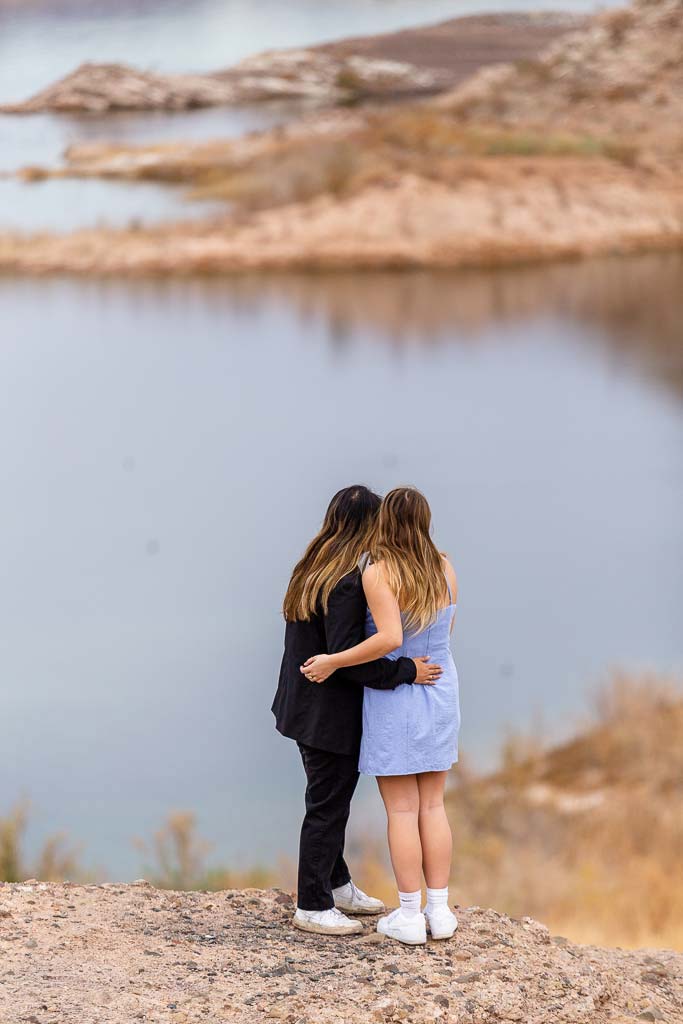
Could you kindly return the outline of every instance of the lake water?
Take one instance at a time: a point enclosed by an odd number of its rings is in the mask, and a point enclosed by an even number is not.
[[[278,610],[291,566],[316,528],[331,492],[359,479],[381,490],[406,480],[424,488],[434,507],[437,541],[452,554],[462,585],[455,651],[462,681],[463,751],[476,765],[490,765],[503,733],[535,724],[549,739],[567,734],[584,704],[584,695],[616,665],[680,671],[683,655],[680,631],[683,469],[682,259],[677,255],[501,272],[239,277],[233,280],[107,282],[0,278],[0,456],[3,472],[0,598],[3,744],[0,748],[0,814],[23,793],[34,802],[30,849],[57,828],[84,845],[84,860],[112,877],[133,877],[141,866],[131,838],[150,834],[173,808],[193,808],[220,861],[243,866],[294,854],[302,803],[301,771],[294,746],[275,735],[269,710],[280,658],[282,624]],[[120,60],[160,70],[212,69],[262,49],[310,43],[492,9],[594,9],[588,2],[516,4],[442,0],[365,0],[323,5],[316,0],[92,3],[52,0],[25,5],[0,0],[0,101],[24,98],[86,60]],[[101,139],[138,142],[237,135],[291,118],[292,107],[271,106],[171,114],[125,114],[103,117],[0,117],[0,173],[31,163],[55,164],[69,143]],[[31,185],[0,177],[0,230],[65,230],[85,224],[143,222],[210,212],[209,205],[184,203],[182,191],[99,182],[53,181]],[[352,835],[381,832],[382,815],[371,783],[364,784],[357,799]]]
[[[461,676],[464,754],[477,765],[491,764],[501,735],[534,723],[548,739],[568,734],[589,692],[615,666],[681,671],[683,636],[680,631],[683,473],[683,257],[662,255],[515,271],[247,277],[225,280],[99,282],[61,279],[0,278],[0,460],[3,470],[0,591],[3,741],[0,751],[0,808],[24,792],[34,801],[33,848],[43,834],[60,827],[85,846],[84,859],[115,877],[136,877],[141,865],[130,838],[150,834],[173,808],[193,808],[220,861],[236,864],[272,863],[281,851],[293,857],[302,805],[302,775],[295,746],[275,734],[269,710],[281,654],[282,624],[278,609],[291,566],[320,521],[327,499],[341,485],[363,480],[381,491],[403,481],[421,486],[433,505],[436,541],[452,555],[461,580],[454,652]],[[382,813],[370,782],[361,788],[353,828],[381,831]]]

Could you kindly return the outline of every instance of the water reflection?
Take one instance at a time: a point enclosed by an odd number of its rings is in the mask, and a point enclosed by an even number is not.
[[[288,276],[121,281],[0,277],[0,462],[3,467],[3,528],[0,532],[2,671],[6,679],[0,773],[8,797],[27,791],[46,830],[64,828],[115,875],[140,872],[129,836],[148,833],[173,806],[193,807],[223,861],[269,860],[295,848],[302,784],[295,752],[274,734],[269,709],[282,647],[279,606],[288,571],[335,487],[360,478],[382,490],[406,480],[426,489],[434,510],[439,542],[455,557],[463,591],[455,642],[464,711],[463,748],[478,763],[490,758],[504,729],[522,728],[542,709],[546,738],[564,734],[582,705],[582,691],[616,664],[671,670],[683,664],[680,625],[683,407],[680,402],[681,258],[660,256],[494,273]]]
[[[397,348],[449,344],[456,335],[460,344],[471,344],[501,328],[506,335],[514,326],[552,316],[581,326],[580,336],[590,345],[600,342],[609,348],[614,367],[646,375],[683,398],[683,254],[675,252],[493,270],[350,273],[235,275],[218,280],[210,278],[179,281],[148,280],[142,287],[161,301],[164,293],[181,291],[188,301],[207,302],[226,311],[258,314],[264,303],[283,303],[297,315],[303,328],[321,327],[341,351],[361,338],[376,337]],[[104,282],[94,287],[119,291],[118,285]]]
[[[286,276],[265,281],[235,280],[227,286],[244,302],[258,302],[264,286],[273,294],[283,296],[298,309],[303,321],[324,317],[336,342],[342,345],[361,327],[377,328],[397,346],[449,342],[454,330],[463,338],[473,340],[498,325],[510,325],[551,313],[596,330],[612,350],[616,365],[633,363],[683,398],[683,254],[668,253],[491,271],[357,275]]]

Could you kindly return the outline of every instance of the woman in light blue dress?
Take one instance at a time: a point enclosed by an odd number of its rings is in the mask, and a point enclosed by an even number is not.
[[[393,490],[383,499],[370,559],[363,573],[363,585],[368,605],[366,641],[340,653],[313,657],[302,669],[311,681],[321,682],[336,669],[385,655],[429,658],[444,669],[434,686],[399,685],[394,691],[364,690],[363,727],[359,769],[364,774],[375,775],[387,813],[390,852],[399,892],[400,908],[378,922],[378,931],[407,944],[425,943],[427,924],[433,938],[451,938],[458,923],[448,904],[448,885],[453,841],[443,801],[447,773],[458,757],[458,734],[460,723],[458,678],[450,647],[457,595],[457,577],[447,557],[438,552],[430,536],[431,515],[428,503],[418,490],[404,487]],[[427,902],[424,913],[421,908],[422,873],[427,886]]]

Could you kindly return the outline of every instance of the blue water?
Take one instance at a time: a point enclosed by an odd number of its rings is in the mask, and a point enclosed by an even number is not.
[[[136,877],[142,868],[131,837],[151,834],[174,807],[195,809],[202,833],[216,843],[216,859],[240,865],[294,854],[302,800],[301,770],[294,745],[275,734],[269,710],[281,654],[282,624],[278,611],[289,570],[316,528],[331,492],[358,479],[382,490],[405,481],[423,487],[433,506],[437,542],[453,557],[460,583],[455,641],[463,717],[460,752],[475,765],[492,764],[502,735],[535,722],[547,740],[568,734],[585,709],[586,694],[616,666],[682,671],[683,636],[680,632],[683,476],[683,260],[670,255],[491,273],[272,276],[226,280],[104,282],[0,278],[0,463],[3,468],[0,601],[3,740],[0,750],[0,809],[24,792],[33,798],[32,849],[43,834],[60,827],[85,846],[84,859],[114,877]],[[381,834],[381,812],[371,782],[360,791],[351,834]]]
[[[406,480],[424,488],[434,508],[437,541],[450,552],[461,578],[455,653],[462,685],[463,755],[478,765],[493,764],[502,734],[535,723],[547,739],[571,732],[593,687],[617,665],[681,672],[683,440],[683,357],[678,326],[683,320],[683,265],[679,256],[652,257],[493,273],[244,277],[226,281],[102,281],[0,279],[0,463],[3,468],[0,613],[3,742],[0,746],[0,814],[24,792],[34,804],[28,850],[59,828],[84,847],[84,861],[111,877],[134,877],[142,869],[131,839],[150,835],[173,808],[194,808],[219,861],[244,865],[294,855],[303,785],[294,747],[274,734],[269,707],[277,676],[282,630],[278,609],[291,565],[314,530],[333,490],[361,479],[381,490]],[[0,100],[21,99],[87,60],[115,60],[165,70],[220,68],[256,51],[393,28],[484,10],[521,9],[529,5],[435,0],[352,0],[343,4],[250,2],[34,2],[24,5],[0,0]],[[69,143],[101,139],[137,142],[239,135],[292,117],[283,106],[101,117],[0,117],[0,173],[31,163],[56,163]],[[52,181],[31,186],[0,177],[0,229],[67,229],[87,223],[146,221],[211,212],[211,207],[186,204],[181,191],[97,182]],[[382,815],[371,784],[365,784],[356,803],[351,836],[380,835]],[[592,3],[533,4],[590,11]]]

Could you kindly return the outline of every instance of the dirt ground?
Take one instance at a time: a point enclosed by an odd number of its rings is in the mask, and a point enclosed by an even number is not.
[[[363,935],[332,939],[302,933],[290,927],[294,899],[282,890],[237,890],[212,893],[159,891],[147,883],[88,885],[31,882],[0,884],[0,1024],[128,1024],[138,1021],[172,1024],[197,1022],[254,1024],[270,1019],[296,1024],[328,1024],[406,1021],[411,1023],[486,1024],[509,1021],[539,1024],[623,1024],[638,1021],[683,1022],[683,954],[650,950],[628,951],[574,945],[530,918],[519,920],[476,907],[457,910],[461,927],[452,940],[408,948],[376,934],[374,918],[365,918]]]

